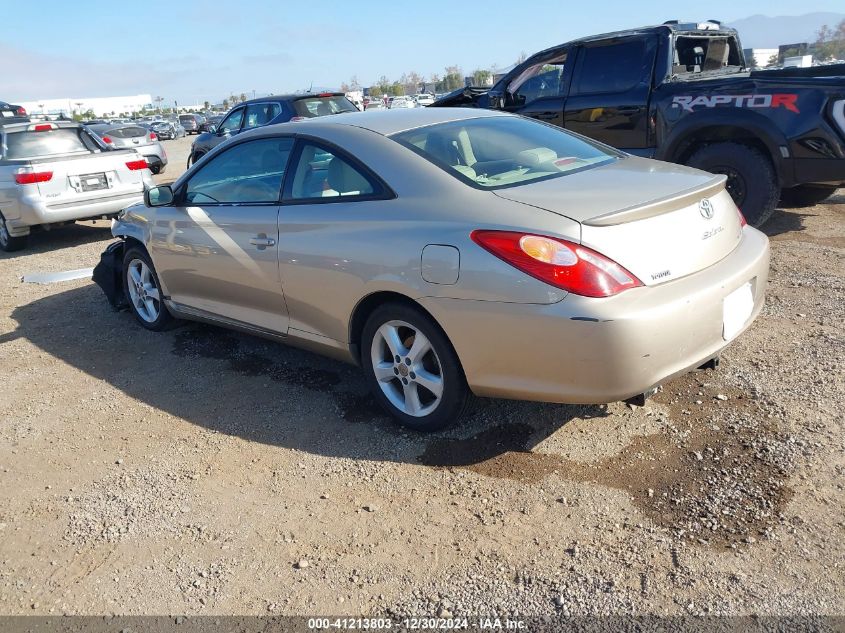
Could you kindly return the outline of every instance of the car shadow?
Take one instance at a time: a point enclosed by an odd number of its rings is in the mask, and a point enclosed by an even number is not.
[[[781,234],[798,232],[806,230],[804,219],[808,217],[813,217],[814,214],[808,213],[800,213],[794,209],[782,209],[780,208],[775,210],[771,217],[759,229],[771,238]]]
[[[98,220],[81,223],[77,223],[48,230],[35,230],[30,234],[27,245],[23,250],[11,252],[0,251],[0,260],[11,259],[43,253],[48,253],[59,249],[87,244],[112,238],[110,230],[111,220]]]
[[[576,406],[483,399],[464,425],[431,435],[408,431],[393,423],[369,394],[359,368],[270,341],[203,324],[186,324],[164,333],[150,333],[139,326],[128,312],[112,312],[99,289],[92,284],[45,297],[16,308],[11,315],[18,328],[0,336],[0,345],[22,337],[50,355],[118,389],[140,402],[206,429],[252,441],[327,456],[362,460],[391,461],[448,467],[482,462],[507,452],[526,452],[575,418],[595,418],[607,416],[605,406]]]

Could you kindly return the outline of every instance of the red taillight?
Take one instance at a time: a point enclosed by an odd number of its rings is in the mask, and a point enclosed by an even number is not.
[[[740,220],[740,224],[741,228],[747,226],[747,222],[745,217],[741,210],[737,208]]]
[[[27,112],[26,111],[23,107],[19,106],[16,110],[16,114],[19,116],[23,116],[21,117],[27,116]]]
[[[15,182],[20,185],[24,185],[33,184],[50,181],[53,175],[53,172],[41,172],[23,171],[15,174]]]
[[[148,165],[146,160],[139,160],[131,161],[127,162],[126,165],[129,170],[140,170],[147,169]]]
[[[105,144],[113,144],[113,140],[109,137],[107,136],[102,137],[102,139]]]
[[[39,132],[46,131],[50,131],[54,129],[52,125],[48,124],[40,124],[34,126],[34,131]]]
[[[598,252],[581,245],[561,239],[538,235],[514,232],[477,230],[471,233],[472,240],[504,261],[525,273],[551,285],[579,295],[591,297],[608,297],[629,289],[644,285],[633,274]]]
[[[320,93],[316,96],[322,98],[335,96],[334,93],[328,92],[324,93]]]
[[[157,140],[157,136],[154,132],[150,132],[149,137],[150,135],[150,140],[153,141]]]

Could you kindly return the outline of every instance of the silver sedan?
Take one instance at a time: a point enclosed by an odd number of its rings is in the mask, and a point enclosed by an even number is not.
[[[261,128],[235,137],[208,154],[172,185],[150,189],[143,204],[130,208],[112,225],[118,241],[105,253],[95,276],[115,305],[127,305],[143,328],[162,331],[178,319],[199,320],[247,331],[360,364],[378,402],[401,423],[418,430],[436,430],[461,417],[473,395],[574,403],[601,403],[645,396],[664,381],[711,361],[752,322],[763,304],[769,261],[768,238],[747,225],[725,189],[725,178],[684,167],[633,157],[552,126],[516,116],[484,111],[421,108],[330,117]]]

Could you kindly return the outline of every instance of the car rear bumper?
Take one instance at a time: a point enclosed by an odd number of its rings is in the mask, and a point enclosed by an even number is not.
[[[19,212],[18,218],[7,218],[7,226],[11,235],[15,236],[26,235],[29,231],[29,227],[98,217],[105,215],[113,215],[125,208],[143,201],[143,190],[135,192],[114,194],[91,200],[48,205],[37,199],[30,199],[18,205]]]
[[[726,296],[750,281],[753,300],[751,312],[739,331],[745,331],[763,307],[769,264],[769,241],[761,232],[746,226],[742,243],[727,257],[708,269],[662,285],[633,289],[603,300],[570,295],[558,303],[547,305],[505,303],[424,297],[420,302],[441,324],[456,349],[472,391],[481,396],[586,404],[614,402],[637,396],[676,376],[695,368],[719,354],[729,343],[723,337],[723,302]]]

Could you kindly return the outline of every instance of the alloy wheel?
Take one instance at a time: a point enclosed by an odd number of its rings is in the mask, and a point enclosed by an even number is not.
[[[439,358],[428,338],[416,327],[404,321],[392,320],[381,325],[373,338],[371,349],[371,361],[375,377],[382,392],[394,407],[407,415],[415,417],[423,417],[431,413],[440,404],[444,391],[444,372]]]
[[[161,312],[161,295],[150,267],[142,259],[132,259],[127,269],[127,286],[131,301],[136,312],[141,319],[148,323],[153,323],[158,319]]]

